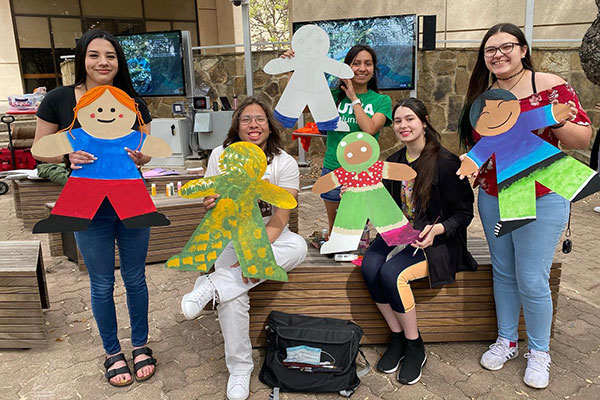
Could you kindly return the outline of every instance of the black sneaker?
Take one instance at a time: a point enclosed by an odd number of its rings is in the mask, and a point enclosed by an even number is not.
[[[392,334],[392,339],[388,347],[378,362],[376,367],[378,371],[385,373],[392,373],[396,371],[405,355],[406,347],[406,339],[403,331],[398,333],[394,332]]]
[[[420,380],[422,373],[422,368],[426,362],[427,358],[422,338],[420,334],[418,338],[414,340],[406,339],[406,353],[397,378],[400,383],[411,385],[416,383]]]

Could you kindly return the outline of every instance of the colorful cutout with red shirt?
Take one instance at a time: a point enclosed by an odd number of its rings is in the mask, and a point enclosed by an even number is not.
[[[410,244],[417,240],[420,232],[414,229],[382,183],[382,179],[401,180],[408,180],[416,178],[416,173],[409,165],[378,161],[380,149],[376,139],[364,132],[355,132],[345,136],[337,146],[337,157],[341,167],[319,178],[311,190],[318,194],[323,193],[345,184],[349,187],[342,196],[329,240],[321,246],[320,252],[323,254],[357,250],[365,224],[368,219],[388,245]]]
[[[168,157],[173,151],[163,139],[148,135],[134,100],[122,90],[112,86],[102,85],[87,91],[78,102],[75,108],[75,117],[70,127],[63,131],[43,137],[34,144],[31,150],[34,155],[42,157],[54,157],[82,150],[94,155],[96,159],[91,164],[82,164],[80,169],[73,170],[49,217],[36,223],[32,233],[44,233],[86,230],[103,201],[109,201],[120,219],[127,228],[170,225],[170,221],[163,214],[158,213],[135,164],[124,148],[134,149],[153,157]],[[132,130],[137,117],[141,131]],[[72,129],[76,119],[82,128]]]

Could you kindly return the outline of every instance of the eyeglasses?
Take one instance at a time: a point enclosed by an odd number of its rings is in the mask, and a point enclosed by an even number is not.
[[[266,124],[268,119],[264,116],[258,115],[250,116],[252,115],[243,115],[245,116],[241,116],[239,120],[241,125],[246,125],[250,124],[253,119],[255,120],[257,124],[262,125]]]
[[[483,52],[485,57],[487,58],[491,58],[495,56],[498,50],[501,54],[506,55],[512,52],[516,44],[518,46],[523,46],[522,44],[513,42],[502,43],[499,47],[496,47],[492,46],[484,48]]]

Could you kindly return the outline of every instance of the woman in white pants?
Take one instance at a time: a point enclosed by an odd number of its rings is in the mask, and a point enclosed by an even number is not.
[[[249,334],[249,300],[248,291],[262,281],[243,278],[233,245],[229,243],[215,263],[215,272],[201,276],[197,279],[193,290],[182,297],[182,312],[187,319],[195,319],[209,302],[218,303],[217,307],[220,326],[223,333],[226,363],[230,375],[227,386],[227,396],[229,400],[243,400],[249,396],[250,375],[253,369],[252,350]],[[296,198],[299,190],[299,172],[296,160],[281,149],[280,128],[271,111],[263,102],[255,98],[248,97],[233,114],[231,127],[223,144],[213,150],[210,156],[205,177],[214,176],[223,172],[219,170],[218,161],[225,147],[239,141],[245,141],[256,144],[265,152],[268,162],[267,170],[262,178],[290,192]],[[266,228],[277,264],[289,271],[304,260],[307,252],[306,242],[302,237],[290,231],[288,225],[290,210],[281,209],[259,201]],[[206,197],[203,202],[206,209],[211,209],[218,201],[218,195]]]

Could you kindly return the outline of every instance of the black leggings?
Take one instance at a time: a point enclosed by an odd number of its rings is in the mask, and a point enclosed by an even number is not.
[[[361,267],[363,277],[373,300],[377,303],[384,304],[389,304],[394,311],[401,313],[410,312],[415,306],[414,297],[410,288],[410,281],[428,276],[428,265],[423,251],[419,250],[413,257],[414,247],[408,246],[386,262],[387,255],[396,247],[388,246],[381,237],[377,236],[365,255]]]

